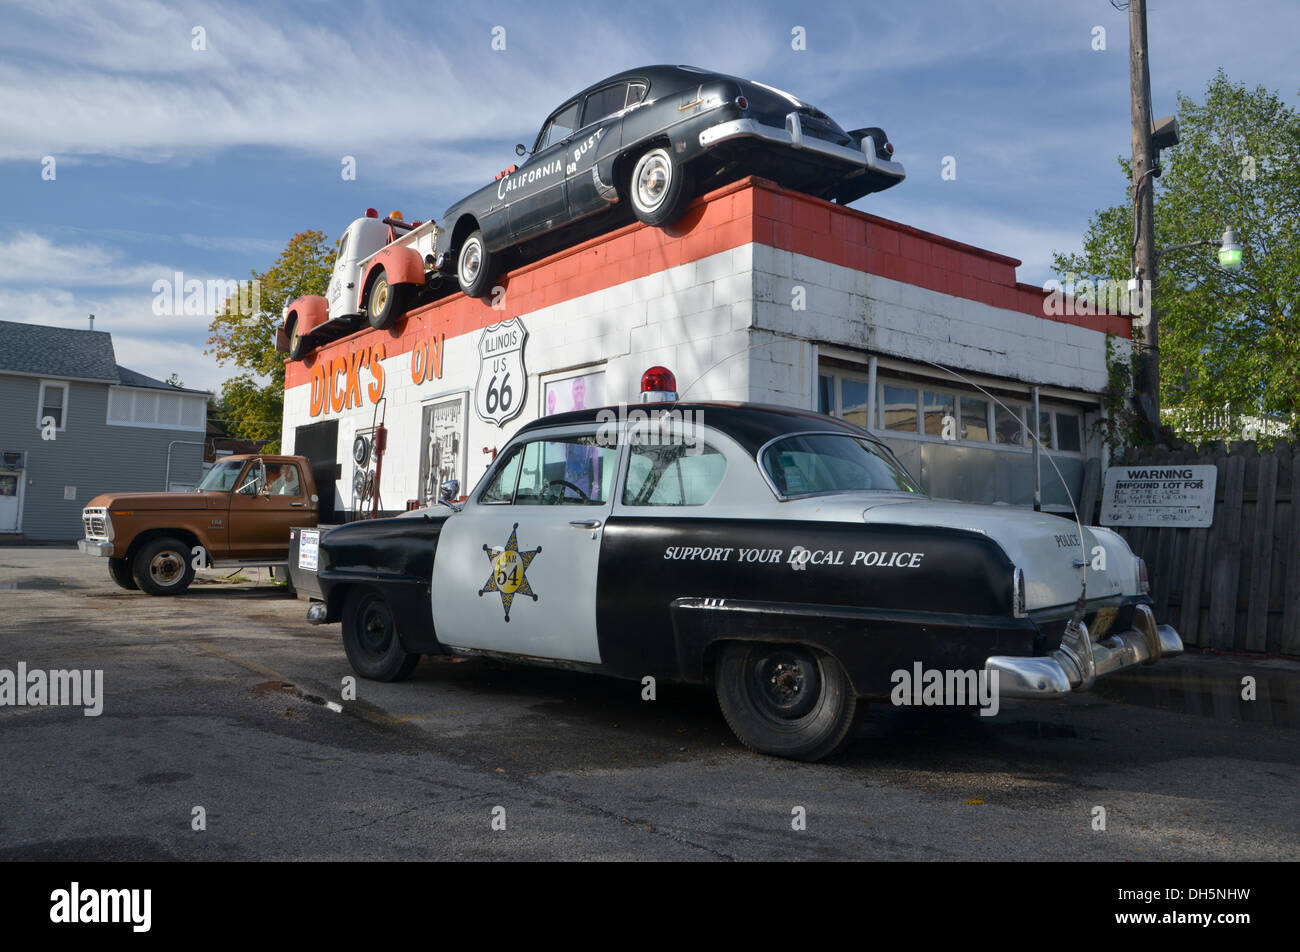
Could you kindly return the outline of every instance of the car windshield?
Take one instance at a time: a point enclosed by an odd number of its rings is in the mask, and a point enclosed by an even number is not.
[[[216,463],[202,478],[196,487],[196,491],[209,491],[230,492],[243,466],[243,460],[227,460]]]
[[[906,471],[888,451],[868,440],[847,434],[816,433],[796,435],[775,441],[762,451],[760,465],[781,496],[795,496],[868,490],[915,493],[922,492]]]

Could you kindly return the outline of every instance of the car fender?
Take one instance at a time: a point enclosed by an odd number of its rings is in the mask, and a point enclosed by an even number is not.
[[[327,299],[320,295],[305,295],[295,300],[288,306],[281,329],[285,335],[285,349],[295,321],[297,322],[300,336],[308,335],[329,320]]]
[[[362,286],[363,290],[362,302],[367,301],[375,278],[380,270],[384,272],[390,285],[410,284],[418,286],[423,285],[425,278],[424,263],[419,253],[414,248],[389,246],[376,253],[368,263]]]

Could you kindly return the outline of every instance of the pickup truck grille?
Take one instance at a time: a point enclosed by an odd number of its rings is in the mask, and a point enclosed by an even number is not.
[[[107,536],[105,519],[106,515],[104,509],[85,509],[83,513],[83,520],[86,538],[106,540]]]

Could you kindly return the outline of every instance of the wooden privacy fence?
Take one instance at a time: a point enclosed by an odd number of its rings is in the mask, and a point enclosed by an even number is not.
[[[1261,453],[1255,443],[1217,443],[1198,448],[1188,445],[1131,452],[1120,462],[1125,465],[1213,464],[1217,470],[1213,526],[1204,529],[1126,527],[1117,529],[1134,551],[1148,562],[1157,621],[1175,626],[1186,644],[1204,649],[1300,656],[1300,445],[1279,442],[1270,452]],[[1100,505],[1101,467],[1092,459],[1086,468],[1080,512],[1096,525]]]

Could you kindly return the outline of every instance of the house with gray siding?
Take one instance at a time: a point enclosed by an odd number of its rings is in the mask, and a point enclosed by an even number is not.
[[[105,491],[185,490],[194,486],[201,474],[209,393],[174,386],[117,365],[110,333],[0,321],[0,539],[72,541],[82,537],[81,511],[91,498]]]

